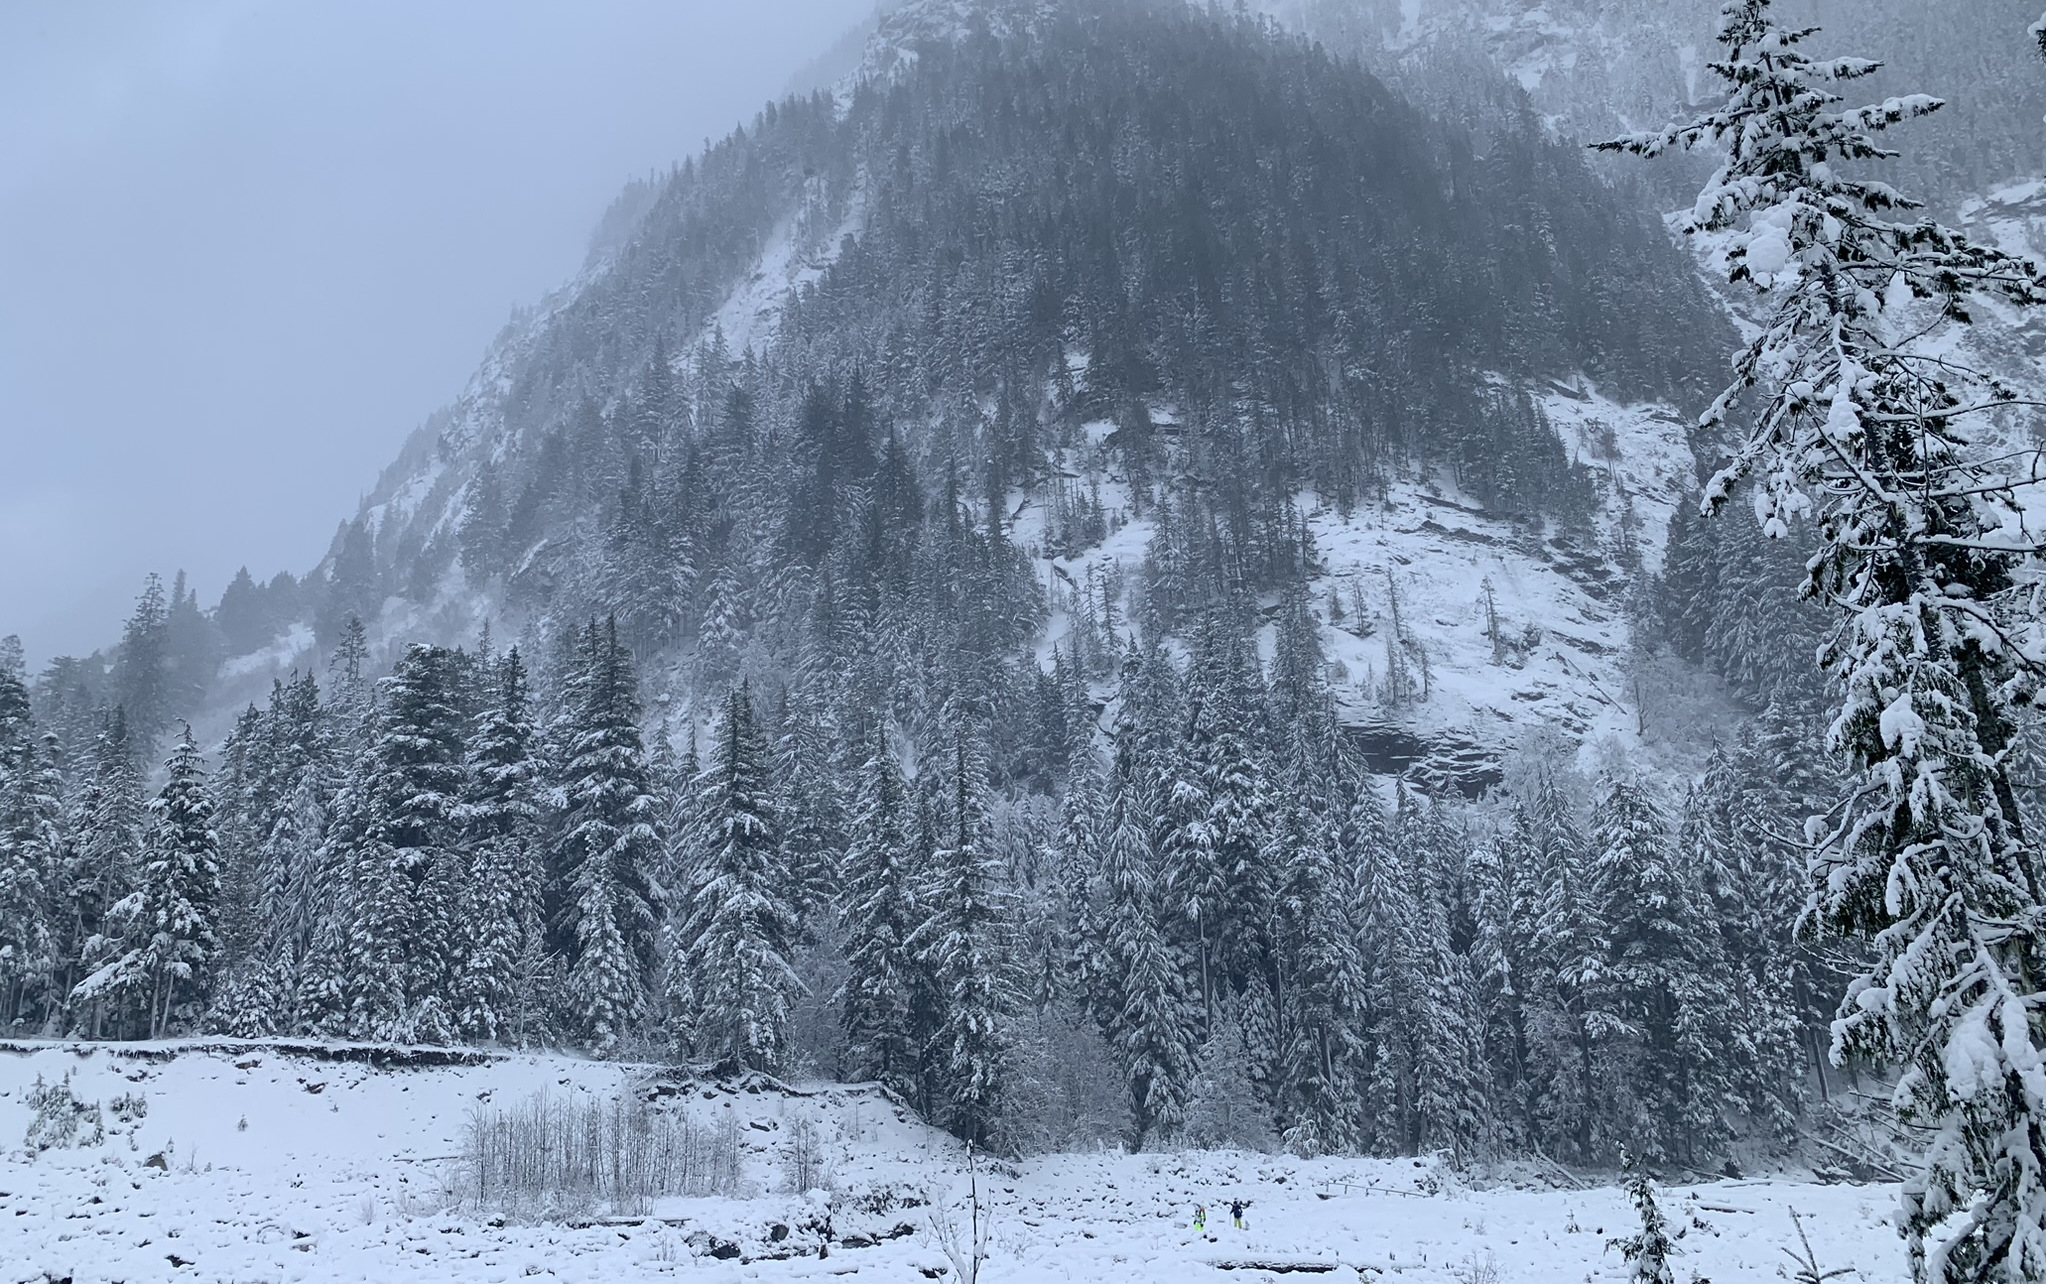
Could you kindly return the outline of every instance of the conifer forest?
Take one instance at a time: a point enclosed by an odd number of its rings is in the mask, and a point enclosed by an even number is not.
[[[1674,1244],[1651,1184],[1836,1168],[1896,1181],[1909,1277],[1944,1282],[2046,1280],[2046,429],[2046,125],[2040,3],[1550,2],[1338,0],[1232,8],[1156,0],[908,0],[871,21],[838,66],[616,199],[577,278],[509,322],[466,391],[420,426],[311,568],[243,570],[211,601],[181,574],[146,581],[118,641],[48,661],[0,644],[0,1035],[20,1041],[261,1040],[545,1053],[780,1083],[868,1084],[980,1154],[1249,1150],[1300,1157],[1433,1157],[1453,1170],[1630,1175],[1629,1278],[1669,1281]]]

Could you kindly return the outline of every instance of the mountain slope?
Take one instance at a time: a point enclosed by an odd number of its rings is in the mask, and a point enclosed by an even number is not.
[[[1496,567],[1494,598],[1526,618],[1584,592],[1569,565],[1599,581],[1608,636],[1551,663],[1568,730],[1586,729],[1626,645],[1616,601],[1683,482],[1681,414],[1710,384],[1731,332],[1657,224],[1602,187],[1529,116],[1480,136],[1432,120],[1356,69],[1257,23],[1159,6],[908,5],[882,23],[860,73],[833,94],[786,101],[669,177],[634,225],[578,279],[507,329],[459,401],[424,427],[341,535],[313,585],[315,634],[328,642],[351,613],[384,638],[464,636],[487,617],[519,631],[616,610],[641,654],[666,656],[676,694],[742,670],[780,672],[830,595],[850,586],[928,598],[930,539],[940,493],[983,515],[1024,514],[986,553],[994,582],[1048,587],[994,590],[985,637],[1007,650],[1036,635],[1040,655],[1063,637],[1060,569],[1028,555],[1077,554],[1071,524],[1048,539],[1029,514],[1090,494],[1125,571],[1118,610],[1186,621],[1232,594],[1270,592],[1304,566],[1384,614],[1385,567],[1341,530],[1421,528],[1402,495],[1440,498],[1499,547],[1533,549],[1525,565]],[[1362,671],[1351,701],[1358,719],[1458,727],[1482,740],[1542,701],[1528,696],[1387,711]],[[1141,566],[1160,501],[1181,512],[1193,575],[1163,586]],[[1474,663],[1431,613],[1408,642],[1446,673]],[[746,657],[707,665],[698,644],[712,616],[742,618]],[[1417,581],[1431,581],[1443,547],[1401,551]],[[1597,387],[1596,427],[1558,387]],[[1470,680],[1486,688],[1497,647],[1488,641]],[[1450,541],[1459,584],[1474,543]],[[1467,614],[1489,570],[1457,591]],[[919,643],[930,654],[958,649],[951,635]]]

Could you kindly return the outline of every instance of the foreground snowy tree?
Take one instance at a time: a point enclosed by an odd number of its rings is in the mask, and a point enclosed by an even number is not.
[[[1857,176],[1863,164],[1890,156],[1874,135],[1943,105],[1921,94],[1848,109],[1831,87],[1875,71],[1868,60],[1811,58],[1801,48],[1815,30],[1778,26],[1768,0],[1738,0],[1727,7],[1715,71],[1730,87],[1724,105],[1672,130],[1600,145],[1652,156],[1674,147],[1724,145],[1728,156],[1690,214],[1690,231],[1729,236],[1728,279],[1757,287],[1769,308],[1760,332],[1736,361],[1734,383],[1705,416],[1706,429],[1722,427],[1747,389],[1761,392],[1753,429],[1706,491],[1714,509],[1750,480],[1757,514],[1773,537],[1814,516],[1823,540],[1806,585],[1842,613],[1823,655],[1845,694],[1828,739],[1857,772],[1843,805],[1813,823],[1813,916],[1826,927],[1867,941],[1870,964],[1851,984],[1835,1026],[1834,1053],[1902,1065],[1896,1106],[1927,1137],[1923,1168],[1904,1188],[1901,1224],[1919,1280],[2046,1279],[2046,1073],[2039,978],[2046,970],[2046,863],[2022,831],[2008,767],[2016,703],[2035,697],[2046,662],[2035,545],[2012,487],[2024,479],[1999,447],[1998,412],[2015,394],[1957,362],[1949,333],[1983,296],[2018,308],[2046,302],[2046,281],[2036,266],[1929,222],[1892,222],[1883,215],[1914,204],[1884,184]]]
[[[1669,1224],[1655,1197],[1652,1180],[1630,1153],[1623,1160],[1626,1190],[1641,1222],[1641,1229],[1633,1235],[1608,1240],[1608,1247],[1618,1251],[1629,1265],[1628,1284],[1675,1284],[1675,1276],[1667,1260],[1678,1251],[1669,1230]]]

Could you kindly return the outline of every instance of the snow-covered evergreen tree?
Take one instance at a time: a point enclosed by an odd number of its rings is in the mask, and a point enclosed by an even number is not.
[[[770,748],[758,723],[750,687],[743,683],[728,695],[716,730],[710,763],[697,785],[699,825],[688,878],[684,938],[692,1006],[688,1042],[697,1056],[770,1071],[780,1069],[787,1057],[790,1015],[802,985],[791,962],[797,923],[777,834]]]
[[[1845,801],[1816,832],[1814,912],[1827,928],[1867,940],[1874,955],[1843,1001],[1834,1052],[1902,1064],[1897,1108],[1927,1133],[1924,1169],[1906,1185],[1900,1222],[1919,1279],[1953,1281],[2046,1274],[2046,1084],[2035,1012],[2046,867],[2022,831],[2008,769],[2013,702],[2034,696],[2046,671],[2038,590],[2022,572],[2036,556],[1990,414],[2016,394],[1958,361],[1949,331],[1973,319],[1972,300],[1986,296],[2020,308],[2046,302],[2046,277],[2036,265],[1927,221],[1893,222],[1884,216],[1914,204],[1866,173],[1866,163],[1892,157],[1875,136],[1943,105],[1919,93],[1846,109],[1833,87],[1877,69],[1863,58],[1814,59],[1803,48],[1816,31],[1779,25],[1769,0],[1738,0],[1726,9],[1714,71],[1728,87],[1725,103],[1675,128],[1604,145],[1651,156],[1673,147],[1725,144],[1728,155],[1695,204],[1689,227],[1729,237],[1728,279],[1759,289],[1771,310],[1703,424],[1717,429],[1745,390],[1761,386],[1761,408],[1747,439],[1706,490],[1714,508],[1751,478],[1756,512],[1772,537],[1816,516],[1822,539],[1808,582],[1842,611],[1824,656],[1845,694],[1828,739],[1858,774]]]
[[[338,717],[351,726],[366,714],[374,691],[367,631],[360,618],[351,614],[342,622],[328,661],[329,702]]]
[[[132,890],[141,863],[147,815],[123,716],[117,708],[105,714],[95,745],[90,777],[76,805],[59,894],[60,967],[55,993],[67,997],[77,984],[110,961],[121,942],[108,934],[110,910]],[[68,1024],[86,1034],[98,1034],[100,1012],[74,1010]]]
[[[1736,836],[1732,805],[1738,791],[1728,754],[1715,748],[1701,785],[1688,796],[1678,837],[1679,858],[1692,873],[1710,911],[1717,949],[1708,940],[1704,964],[1690,980],[1696,992],[1691,1005],[1702,1013],[1693,1026],[1715,1042],[1725,1062],[1720,1104],[1701,1094],[1688,1109],[1715,1109],[1728,1103],[1757,1120],[1768,1120],[1780,1138],[1793,1135],[1806,1066],[1802,1047],[1801,1008],[1796,990],[1798,944],[1794,939],[1795,909],[1802,901],[1781,877],[1769,877],[1774,857],[1759,844],[1743,842]]]
[[[1348,876],[1355,871],[1343,858],[1340,826],[1345,817],[1331,811],[1331,783],[1316,770],[1308,743],[1299,741],[1283,779],[1286,802],[1265,858],[1277,881],[1271,989],[1277,1002],[1278,1038],[1270,1080],[1283,1140],[1291,1152],[1308,1156],[1360,1149],[1368,1126],[1362,1115],[1367,1058],[1365,1021],[1370,1001],[1368,968],[1354,930],[1357,887]]]
[[[642,477],[640,464],[635,458],[609,531],[594,586],[599,602],[617,611],[622,636],[632,648],[652,652],[674,642],[696,576],[693,553],[687,537],[664,512]]]
[[[0,768],[0,1021],[12,1029],[38,1018],[47,997],[46,990],[56,958],[56,925],[51,922],[49,891],[63,848],[61,783],[54,770],[57,749],[51,736],[37,736],[24,708],[8,760]]]
[[[139,1028],[150,1038],[161,1038],[177,1020],[198,1015],[217,960],[218,855],[203,762],[189,728],[185,727],[165,765],[168,779],[150,805],[149,831],[136,889],[114,906],[108,915],[125,948],[79,985],[74,998],[85,1003],[104,1001],[140,1014]]]
[[[983,1147],[989,1144],[1000,1126],[1007,1069],[1008,1022],[1015,1009],[1013,912],[1006,874],[993,849],[988,830],[986,767],[977,740],[967,728],[959,729],[952,745],[949,799],[920,900],[924,916],[910,940],[932,977],[937,1007],[931,1040],[933,1060],[943,1083],[943,1119],[952,1133]]]
[[[1635,1234],[1610,1240],[1609,1247],[1618,1250],[1629,1266],[1629,1284],[1675,1284],[1675,1277],[1668,1259],[1678,1251],[1666,1217],[1655,1198],[1652,1180],[1630,1152],[1625,1157],[1626,1188],[1640,1223],[1640,1228]]]
[[[648,1010],[659,911],[665,897],[652,876],[662,862],[661,801],[649,774],[638,724],[640,710],[634,666],[612,623],[590,624],[581,644],[578,669],[564,698],[568,707],[561,739],[558,789],[564,813],[557,860],[565,882],[564,927],[573,947],[567,973],[569,1015],[592,1050],[611,1056],[639,1035]]]
[[[919,920],[915,891],[921,871],[912,867],[911,803],[896,752],[883,723],[875,721],[859,771],[839,882],[844,909],[846,974],[839,996],[847,1064],[855,1077],[881,1081],[908,1099],[915,1094],[914,1076],[919,1064],[915,1006],[918,962],[908,941]]]
[[[488,675],[483,702],[467,741],[462,795],[454,815],[462,837],[465,865],[453,908],[455,938],[449,1000],[458,1029],[465,1038],[520,1045],[537,1033],[548,997],[530,992],[535,955],[544,949],[539,833],[543,765],[537,753],[537,732],[529,706],[528,679],[518,648],[512,648]]]
[[[1186,961],[1164,928],[1165,901],[1158,883],[1149,803],[1153,792],[1144,777],[1133,710],[1120,719],[1099,834],[1099,856],[1085,900],[1089,938],[1081,943],[1083,979],[1089,1006],[1116,1056],[1129,1096],[1133,1149],[1180,1124],[1190,1084],[1201,1024],[1200,1000]]]
[[[447,1005],[454,973],[455,903],[464,881],[456,816],[464,783],[463,738],[467,675],[467,658],[446,648],[414,644],[379,688],[371,741],[358,788],[364,822],[348,854],[354,874],[355,918],[350,927],[349,948],[357,960],[350,1026],[358,1037],[433,1042],[448,1042],[456,1032]]]
[[[160,577],[152,573],[124,627],[113,676],[116,703],[124,710],[140,753],[153,759],[154,749],[173,718],[168,629],[171,608]]]
[[[777,712],[771,770],[777,793],[775,802],[782,864],[790,880],[788,892],[801,920],[808,921],[830,901],[841,855],[846,845],[844,809],[832,765],[830,747],[836,730],[825,721],[829,715],[816,684],[807,682],[782,691]]]
[[[696,642],[695,663],[695,683],[698,691],[715,691],[738,676],[748,624],[748,596],[735,548],[727,551],[710,580],[701,613]]]
[[[1530,999],[1530,1070],[1534,1083],[1536,1124],[1548,1144],[1584,1162],[1609,1153],[1619,1139],[1618,1121],[1605,1109],[1607,1089],[1618,1085],[1621,1077],[1607,1074],[1609,1048],[1626,1030],[1625,1020],[1616,1010],[1608,967],[1609,951],[1590,851],[1554,776],[1544,776],[1528,809],[1528,852],[1538,884],[1531,943],[1537,977]]]
[[[1400,847],[1410,855],[1413,912],[1408,920],[1409,941],[1400,954],[1414,966],[1420,1037],[1413,1056],[1415,1079],[1413,1100],[1414,1150],[1445,1150],[1462,1162],[1487,1147],[1497,1132],[1492,1119],[1484,1009],[1471,957],[1457,946],[1451,898],[1470,849],[1468,838],[1452,821],[1446,804],[1431,798],[1423,809],[1409,795],[1395,825]]]
[[[1492,1118],[1494,1135],[1514,1149],[1525,1144],[1532,1129],[1534,1107],[1529,1090],[1531,996],[1538,965],[1534,937],[1534,907],[1538,893],[1529,856],[1532,844],[1525,840],[1528,822],[1525,806],[1515,805],[1505,830],[1472,852],[1471,871],[1475,895],[1475,932],[1469,962],[1487,1037],[1487,1060],[1495,1081]]]
[[[1697,867],[1683,868],[1663,811],[1641,783],[1615,774],[1605,781],[1592,815],[1591,862],[1609,954],[1606,979],[1617,1014],[1626,1023],[1628,1108],[1641,1118],[1636,1143],[1646,1154],[1691,1160],[1718,1147],[1728,1130],[1719,1109],[1730,1097],[1727,1060],[1732,1051],[1720,1025],[1732,996],[1716,983],[1722,976],[1711,909],[1696,882]]]
[[[1238,986],[1265,969],[1271,948],[1269,928],[1279,874],[1270,865],[1268,846],[1273,823],[1268,764],[1257,734],[1265,693],[1254,640],[1234,622],[1240,613],[1231,612],[1231,623],[1212,615],[1202,624],[1188,676],[1184,762],[1202,808],[1183,822],[1204,831],[1194,845],[1207,851],[1219,880],[1220,912],[1212,913],[1216,937],[1208,946],[1207,986],[1212,990],[1218,968]]]
[[[1359,781],[1340,832],[1343,881],[1352,891],[1347,904],[1352,931],[1364,963],[1364,1011],[1357,1016],[1365,1063],[1359,1068],[1357,1121],[1362,1129],[1359,1147],[1381,1152],[1407,1149],[1412,1134],[1413,1042],[1425,984],[1411,950],[1415,937],[1415,884],[1395,847],[1393,834],[1373,783]]]
[[[322,924],[331,924],[337,946],[353,906],[329,824],[340,773],[335,766],[331,719],[321,704],[317,681],[309,670],[276,685],[261,725],[267,766],[256,795],[267,802],[255,857],[254,916],[256,923],[251,950],[226,982],[233,1006],[223,1005],[221,1026],[233,1033],[304,1032],[312,1027],[300,993],[315,934]],[[337,1009],[342,1000],[342,977],[332,973],[322,978]]]

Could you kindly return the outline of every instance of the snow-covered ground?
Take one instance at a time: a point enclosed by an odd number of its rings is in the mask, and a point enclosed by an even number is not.
[[[642,1089],[653,1069],[536,1055],[474,1057],[474,1064],[407,1068],[314,1056],[285,1046],[219,1042],[122,1048],[11,1044],[0,1058],[0,1280],[588,1280],[786,1280],[852,1276],[880,1281],[952,1278],[926,1199],[963,1221],[964,1153],[876,1090],[819,1085],[789,1093],[695,1084],[660,1108],[736,1121],[744,1155],[740,1198],[663,1199],[648,1217],[507,1225],[451,1196],[466,1123],[479,1104],[515,1104],[543,1091],[560,1100],[603,1100]],[[1624,1279],[1623,1266],[1606,1242],[1635,1224],[1620,1191],[1474,1185],[1431,1161],[1323,1159],[1201,1151],[1197,1153],[1049,1155],[980,1170],[992,1235],[983,1281],[1264,1281],[1316,1270],[1323,1278],[1507,1284]],[[1887,1224],[1895,1193],[1885,1188],[1754,1179],[1666,1189],[1663,1204],[1682,1233],[1679,1279],[1773,1280],[1795,1235],[1790,1211],[1805,1215],[1820,1263],[1873,1283],[1907,1278],[1901,1251]],[[101,1144],[29,1154],[23,1147],[32,1084],[69,1074],[77,1098],[99,1103],[108,1132]],[[805,1115],[816,1125],[831,1196],[786,1191],[790,1140]],[[114,1100],[142,1097],[147,1114],[122,1123]],[[1231,1228],[1226,1203],[1250,1200],[1247,1230]],[[1210,1209],[1205,1236],[1189,1224],[1197,1200]]]

